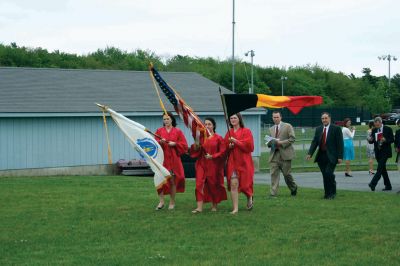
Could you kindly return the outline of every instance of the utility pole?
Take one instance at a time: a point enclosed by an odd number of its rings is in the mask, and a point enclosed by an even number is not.
[[[235,92],[235,0],[233,0],[233,11],[232,28],[232,92]]]
[[[255,55],[255,54],[254,50],[251,50],[247,52],[246,51],[245,56],[248,56],[250,53],[251,61],[251,87],[249,89],[249,94],[250,94],[254,93],[254,89],[253,74],[253,58]]]
[[[391,63],[392,59],[394,61],[398,60],[396,59],[398,58],[392,55],[388,54],[389,55],[378,56],[378,59],[381,60],[387,60],[388,62],[388,89],[386,93],[386,97],[390,96],[387,94],[390,92],[391,82]]]
[[[284,81],[288,79],[286,76],[281,76],[281,80],[282,92],[282,96],[284,96]]]

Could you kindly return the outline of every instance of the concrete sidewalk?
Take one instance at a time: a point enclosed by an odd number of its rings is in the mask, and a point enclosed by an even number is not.
[[[372,178],[367,171],[358,171],[352,173],[353,177],[345,177],[344,172],[335,172],[336,177],[337,189],[340,190],[363,191],[368,191],[372,193],[368,185]],[[322,173],[318,172],[310,172],[306,173],[292,173],[295,180],[299,187],[314,188],[323,189]],[[389,176],[392,186],[393,190],[389,192],[381,192],[384,187],[382,177],[379,181],[374,193],[391,193],[395,194],[396,192],[400,191],[400,173],[397,171],[389,171]],[[271,180],[269,172],[265,173],[256,173],[254,177],[254,182],[257,184],[264,184],[271,185]],[[280,187],[286,187],[283,177],[281,173],[280,183]]]

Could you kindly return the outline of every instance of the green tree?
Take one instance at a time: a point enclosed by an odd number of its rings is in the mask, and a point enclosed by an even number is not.
[[[387,87],[386,83],[382,80],[380,80],[377,85],[378,85],[376,89],[370,85],[368,94],[365,95],[364,98],[366,105],[371,113],[376,114],[388,112],[392,109],[392,105],[390,100],[388,99],[390,98],[385,97],[387,89]]]
[[[281,76],[288,77],[284,85],[284,95],[319,95],[323,97],[325,106],[368,106],[374,113],[378,110],[389,111],[392,104],[400,105],[400,74],[393,75],[391,89],[387,89],[387,80],[385,76],[379,77],[373,76],[370,68],[362,68],[363,77],[359,78],[352,74],[348,75],[335,72],[317,65],[309,65],[286,68],[264,67],[254,65],[254,92],[275,95],[281,95]],[[74,69],[113,69],[143,71],[147,71],[150,61],[160,70],[165,71],[196,72],[228,89],[232,88],[232,66],[230,58],[222,59],[194,57],[183,55],[177,55],[167,59],[161,57],[151,51],[138,49],[131,52],[124,51],[115,47],[107,47],[85,55],[80,55],[65,53],[58,50],[50,52],[40,47],[36,48],[20,47],[15,43],[8,45],[0,44],[0,66],[17,67],[40,67]],[[236,61],[235,76],[236,93],[247,93],[250,85],[251,75],[251,67],[249,63],[241,61],[238,57]]]

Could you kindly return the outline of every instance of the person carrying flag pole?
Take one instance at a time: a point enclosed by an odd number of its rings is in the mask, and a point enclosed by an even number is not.
[[[239,192],[243,192],[247,198],[247,210],[253,210],[253,200],[254,165],[253,163],[251,154],[254,149],[254,142],[252,134],[249,129],[244,127],[243,119],[240,113],[231,114],[228,119],[227,112],[227,108],[225,96],[221,91],[221,88],[219,88],[220,95],[227,127],[227,132],[224,139],[227,148],[226,173],[228,188],[231,194],[233,209],[230,213],[233,214],[237,214],[239,209],[238,207],[239,203]]]
[[[228,156],[226,168],[226,175],[228,183],[228,188],[231,192],[231,195],[233,207],[231,214],[237,214],[239,209],[238,207],[239,203],[239,193],[241,192],[245,194],[247,198],[247,210],[253,210],[253,193],[254,171],[254,166],[251,153],[254,151],[254,141],[250,129],[244,127],[243,119],[240,113],[231,115],[229,119],[231,129],[225,134],[225,141],[229,156]]]
[[[156,210],[160,210],[164,208],[165,201],[164,197],[168,194],[170,195],[169,210],[173,210],[175,207],[175,197],[176,193],[183,193],[185,190],[185,179],[183,166],[180,157],[188,151],[188,145],[183,133],[179,128],[176,128],[176,121],[173,115],[169,112],[163,114],[163,127],[157,129],[155,135],[164,152],[164,161],[163,166],[169,170],[172,174],[172,178],[167,181],[161,188],[157,189],[159,199],[159,203],[156,208]]]
[[[156,80],[160,86],[165,86],[170,89],[168,85],[162,79],[157,72],[156,78],[153,75],[153,65],[150,63],[150,76],[159,99],[160,105],[163,111],[163,127],[157,129],[155,135],[156,139],[160,144],[166,156],[163,164],[172,174],[172,178],[160,188],[157,191],[159,198],[159,203],[156,208],[156,210],[160,210],[164,208],[165,202],[165,195],[170,194],[169,210],[173,210],[175,207],[175,197],[176,193],[183,193],[185,190],[185,174],[180,156],[188,152],[188,145],[183,133],[179,128],[176,128],[176,122],[175,118],[171,113],[167,111],[162,101],[156,85]],[[178,102],[175,97],[171,95],[167,95],[168,99],[173,99],[175,104],[178,105]],[[180,114],[178,106],[174,106],[177,113]],[[172,90],[167,90],[172,94]]]
[[[214,119],[210,117],[204,119],[204,123],[211,135],[201,145],[198,143],[192,144],[190,151],[190,156],[197,159],[195,167],[196,169],[196,187],[195,191],[197,206],[191,213],[196,214],[203,212],[203,203],[212,202],[211,212],[217,211],[217,204],[227,199],[226,191],[224,185],[224,169],[226,146],[223,138],[215,132],[216,127],[216,123]]]

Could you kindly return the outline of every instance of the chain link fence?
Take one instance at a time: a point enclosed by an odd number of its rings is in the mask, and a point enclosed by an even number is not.
[[[318,166],[314,162],[315,152],[312,159],[308,161],[305,159],[315,132],[315,128],[311,127],[294,127],[296,138],[294,145],[296,156],[292,163],[292,168],[314,168]],[[351,166],[360,166],[357,168],[362,168],[361,166],[365,166],[366,171],[368,171],[368,167],[367,146],[367,126],[357,126],[355,136],[353,140],[354,147],[355,151],[355,159],[351,161]],[[270,149],[265,145],[264,140],[265,135],[269,135],[269,129],[273,124],[263,124],[262,130],[261,141],[261,153],[260,166],[261,170],[269,169],[268,159],[270,151]],[[387,163],[388,166],[396,166],[395,159],[395,154],[393,158],[389,159]],[[376,160],[374,159],[374,164],[376,169]]]

